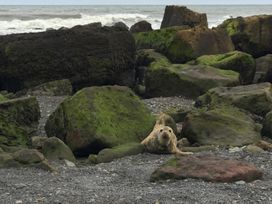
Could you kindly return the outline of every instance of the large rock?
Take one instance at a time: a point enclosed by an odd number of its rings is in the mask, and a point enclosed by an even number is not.
[[[153,31],[152,26],[150,23],[144,20],[145,21],[142,21],[138,22],[131,26],[130,30],[132,33],[145,32]]]
[[[241,17],[229,19],[223,22],[219,27],[224,29],[231,37],[236,49],[242,51],[252,54],[255,57],[259,57],[267,54],[272,53],[272,15],[258,15],[260,16]]]
[[[210,29],[202,27],[198,27],[190,29],[189,30],[187,25],[182,27],[173,27],[149,32],[135,33],[134,36],[136,41],[136,45],[138,49],[154,49],[159,52],[167,56],[172,62],[177,63],[183,63],[204,55],[219,54],[226,53],[234,50],[234,47],[229,36],[222,30]]]
[[[263,174],[258,168],[253,165],[246,162],[218,157],[209,155],[200,155],[198,156],[191,156],[175,158],[171,159],[164,164],[154,172],[151,176],[151,181],[165,180],[172,179],[189,179],[187,178],[200,179],[205,181],[214,182],[220,182],[229,183],[239,181],[251,182],[255,180],[261,180]]]
[[[20,145],[25,146],[30,140],[30,135],[37,130],[38,123],[40,116],[40,112],[38,103],[35,97],[29,97],[27,98],[22,98],[10,100],[5,101],[0,103],[0,133],[1,131],[0,140],[0,144],[11,146],[15,146]]]
[[[198,64],[202,64],[211,66],[222,69],[228,70],[232,70],[237,72],[240,73],[240,83],[244,85],[245,84],[251,84],[253,80],[255,74],[255,70],[256,66],[254,58],[250,55],[249,54],[238,51],[235,51],[224,54],[212,55],[205,55],[198,58],[193,62],[190,63]]]
[[[260,126],[248,115],[237,108],[229,106],[220,106],[210,110],[205,108],[198,110],[193,111],[187,115],[183,124],[182,136],[188,138],[191,143],[195,143],[199,145],[203,145],[238,146],[242,146],[250,144],[257,142],[261,139],[260,132]]]
[[[211,88],[221,86],[228,86],[235,85],[239,84],[239,74],[233,71],[229,70],[223,70],[204,65],[171,64],[167,59],[167,58],[159,54],[149,50],[147,52],[149,56],[148,59],[150,60],[154,60],[149,66],[147,70],[145,75],[146,97],[174,96],[178,96],[181,95],[192,98],[195,98],[203,94]]]
[[[38,86],[32,88],[27,91],[27,95],[38,96],[65,96],[72,95],[73,88],[71,83],[69,80],[65,79],[61,80],[59,80],[45,83]]]
[[[199,104],[212,106],[224,103],[225,104],[231,104],[240,108],[248,111],[252,113],[263,117],[272,110],[272,89],[270,83],[262,83],[258,84],[243,86],[231,87],[220,87],[209,90],[205,95],[199,97],[198,102]]]
[[[129,85],[133,83],[134,62],[135,52],[135,42],[130,32],[124,29],[117,27],[101,27],[101,24],[91,24],[84,26],[79,26],[69,29],[52,30],[46,32],[26,34],[20,34],[0,36],[0,88],[12,91],[16,91],[25,88],[29,88],[50,81],[64,79],[69,79],[76,89],[82,87],[91,85],[112,84],[120,84]]]
[[[192,27],[199,26],[203,26],[208,27],[207,16],[206,14],[198,13],[191,10],[184,6],[166,6],[164,15],[163,20],[161,26],[161,28],[163,28],[175,26],[179,26],[186,25]]]
[[[263,126],[262,133],[263,135],[267,137],[272,138],[272,111],[270,111],[270,112],[266,114]]]
[[[77,161],[76,160],[71,150],[64,142],[59,139],[55,137],[51,137],[51,138],[46,139],[42,145],[41,150],[41,151],[48,160],[65,160],[63,159],[73,162]]]
[[[256,59],[256,71],[254,79],[254,83],[268,82],[272,82],[272,54],[269,54],[267,55]]]
[[[78,92],[72,97],[65,100],[50,117],[46,125],[46,132],[49,137],[55,136],[64,141],[76,155],[83,156],[87,156],[92,153],[96,153],[105,148],[109,148],[127,143],[135,142],[139,142],[147,136],[153,127],[155,120],[148,110],[140,100],[129,88],[118,86],[104,86],[102,87],[97,87],[85,88]]]
[[[127,143],[129,144],[125,144],[109,149],[103,149],[102,152],[101,150],[97,156],[97,163],[105,163],[113,161],[113,160],[127,156],[136,155],[145,152],[145,149],[143,145],[139,143]]]

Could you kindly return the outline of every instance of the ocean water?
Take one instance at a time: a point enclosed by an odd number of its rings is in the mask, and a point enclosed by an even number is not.
[[[82,6],[0,6],[0,35],[3,35],[15,33],[36,32],[40,32],[50,28],[57,29],[63,27],[72,27],[76,25],[82,25],[94,22],[102,22],[103,25],[111,25],[120,21],[128,25],[129,27],[140,20],[145,20],[149,21],[154,29],[159,29],[163,16],[165,6],[145,6],[131,6]],[[260,14],[272,14],[272,5],[202,5],[187,5],[187,7],[198,12],[207,13],[209,26],[212,27],[216,26],[225,20],[231,17],[244,16],[248,16]]]

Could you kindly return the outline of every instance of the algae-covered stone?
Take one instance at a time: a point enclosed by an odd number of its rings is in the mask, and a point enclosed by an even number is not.
[[[100,163],[104,163],[113,161],[115,159],[121,158],[127,156],[136,155],[144,152],[145,150],[144,146],[142,144],[138,143],[127,143],[129,144],[125,144],[118,146],[114,147],[110,149],[103,149],[102,152],[101,150],[97,156],[97,162]]]
[[[210,66],[202,65],[175,64],[172,64],[162,55],[149,51],[148,53],[153,57],[154,61],[150,64],[145,74],[146,96],[149,97],[172,96],[177,96],[181,95],[186,97],[195,98],[203,94],[210,89],[214,87],[223,86],[230,86],[239,84],[239,74],[231,70],[224,70],[215,68]],[[152,57],[148,58],[152,59]]]
[[[272,138],[272,111],[270,111],[270,112],[266,114],[263,126],[262,133],[263,135],[267,137]]]
[[[49,160],[68,160],[72,162],[75,162],[76,160],[72,152],[68,146],[62,141],[59,139],[55,137],[51,137],[51,138],[46,139],[42,146],[42,148],[41,150],[45,157]]]
[[[272,89],[270,83],[263,83],[257,84],[244,86],[230,87],[220,87],[212,89],[202,96],[197,99],[200,104],[213,106],[215,105],[224,103],[225,104],[231,104],[240,108],[248,111],[257,115],[264,117],[268,112],[272,110]]]
[[[30,135],[37,129],[38,121],[40,117],[40,113],[39,106],[37,100],[33,96],[28,98],[21,98],[12,100],[8,100],[0,103],[0,144],[3,144],[11,146],[15,146],[20,145],[25,146],[30,139]]]
[[[209,110],[205,108],[193,111],[187,116],[184,122],[183,126],[182,135],[187,138],[188,138],[191,143],[196,143],[200,145],[215,145],[228,146],[226,145],[235,146],[243,146],[248,144],[252,144],[259,141],[261,139],[259,126],[255,122],[249,115],[239,109],[235,107],[222,105]]]
[[[50,117],[46,125],[46,132],[49,137],[55,136],[64,141],[76,155],[85,156],[89,155],[91,153],[96,153],[105,148],[109,148],[131,142],[139,142],[146,137],[153,127],[155,120],[148,109],[132,91],[128,87],[114,86],[104,86],[100,87],[92,87],[83,89],[64,101]]]
[[[255,57],[259,57],[271,53],[272,49],[272,38],[271,34],[272,30],[272,15],[256,15],[258,16],[241,17],[233,18],[225,20],[219,27],[224,29],[232,39],[235,46],[236,50],[240,50],[251,54]]]
[[[269,54],[267,55],[256,59],[256,71],[254,79],[254,83],[271,82],[272,82],[272,54]]]
[[[234,48],[230,38],[226,33],[219,30],[214,30],[206,28],[200,27],[190,29],[186,26],[182,26],[180,27],[174,27],[152,31],[150,32],[145,32],[134,34],[136,45],[138,49],[154,49],[158,52],[163,54],[173,62],[176,63],[183,63],[191,60],[203,55],[214,54],[219,54],[229,52],[234,50]]]
[[[8,100],[4,95],[0,94],[0,103],[4,101]]]
[[[40,85],[35,87],[28,90],[27,94],[29,95],[38,96],[42,95],[49,96],[64,96],[71,95],[72,93],[72,85],[70,81],[71,80],[65,79],[61,80],[59,80],[46,83]]]
[[[198,58],[195,61],[196,64],[202,64],[211,66],[222,69],[228,70],[232,70],[237,72],[240,73],[240,83],[243,84],[250,84],[253,80],[255,73],[255,71],[256,67],[254,58],[250,55],[249,54],[238,51],[235,51],[224,54],[212,55],[205,55]]]

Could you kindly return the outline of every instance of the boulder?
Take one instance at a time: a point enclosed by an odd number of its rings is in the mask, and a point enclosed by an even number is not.
[[[127,143],[129,144],[125,144],[111,148],[103,149],[102,152],[101,150],[97,156],[97,163],[105,163],[113,161],[113,160],[127,156],[136,155],[145,152],[145,149],[143,145],[139,143]]]
[[[64,101],[49,118],[45,127],[48,137],[58,137],[66,143],[77,156],[87,156],[92,153],[96,154],[104,148],[111,148],[123,144],[142,141],[152,129],[155,123],[155,119],[150,112],[135,94],[128,87],[114,86],[104,86],[100,87],[92,87],[83,89]]]
[[[188,26],[184,26],[180,27],[173,27],[149,32],[135,33],[134,36],[136,43],[137,49],[154,49],[158,52],[164,54],[168,58],[174,63],[184,63],[194,59],[203,55],[221,54],[233,51],[234,47],[230,38],[224,31],[220,30],[204,28],[205,27],[199,27],[188,29]]]
[[[257,154],[260,153],[264,153],[265,151],[261,148],[255,145],[249,145],[247,146],[242,150],[249,153]]]
[[[41,150],[45,142],[48,138],[43,136],[33,136],[35,137],[31,137],[31,147],[35,149]]]
[[[266,114],[263,126],[262,133],[263,135],[269,138],[272,138],[272,111],[271,111]]]
[[[76,160],[70,148],[62,141],[56,137],[50,137],[52,138],[47,138],[44,142],[42,146],[41,151],[48,160],[69,160],[67,161],[75,162]]]
[[[121,22],[118,22],[114,24],[114,28],[115,27],[125,30],[129,30],[129,28],[125,23]]]
[[[244,86],[230,87],[220,87],[212,89],[202,96],[198,97],[198,103],[204,105],[208,105],[212,106],[224,103],[225,104],[231,104],[240,108],[248,111],[252,113],[263,117],[272,110],[272,91],[270,83],[263,83],[259,84],[256,84]]]
[[[217,182],[230,183],[238,181],[252,182],[253,181],[262,179],[263,174],[258,168],[251,164],[243,161],[233,160],[210,155],[199,155],[197,156],[192,156],[173,158],[168,161],[152,173],[151,177],[151,181],[165,180],[172,179],[189,179],[187,178],[199,179],[210,182]]]
[[[251,84],[254,78],[256,68],[255,59],[250,55],[249,54],[238,51],[229,52],[229,53],[214,55],[205,55],[198,58],[194,61],[189,64],[200,64],[207,65],[222,69],[228,70],[232,70],[237,72],[240,73],[240,83],[244,85],[249,84]]]
[[[59,80],[46,83],[40,85],[32,88],[27,91],[27,95],[38,96],[65,96],[72,95],[73,88],[71,82],[67,79],[62,79],[64,80]]]
[[[250,54],[255,57],[259,57],[267,54],[272,53],[272,15],[255,15],[257,16],[231,18],[225,21],[220,25],[218,27],[225,30],[232,39],[234,45],[236,49]]]
[[[94,85],[113,84],[129,85],[133,84],[134,78],[135,43],[132,34],[128,31],[119,27],[102,27],[101,24],[91,24],[83,26],[76,26],[70,29],[62,29],[36,33],[18,34],[0,36],[0,90],[17,91],[23,89],[27,89],[51,81],[65,79],[69,79],[76,90],[82,87]]]
[[[255,145],[259,147],[265,151],[270,151],[271,153],[272,149],[272,143],[266,142],[268,141],[260,140],[259,142],[255,144]]]
[[[269,54],[267,55],[256,59],[256,71],[254,79],[254,83],[271,82],[272,82],[272,54]]]
[[[19,165],[19,166],[24,167],[32,167],[44,169],[44,170],[53,172],[57,170],[56,169],[48,163],[49,162],[45,159],[44,155],[37,150],[33,149],[23,149],[16,152],[12,155],[14,161],[20,164]],[[12,166],[6,166],[9,167],[14,167]]]
[[[131,26],[130,31],[130,32],[134,33],[145,32],[153,31],[152,26],[150,23],[144,20],[139,22],[138,22]]]
[[[40,116],[40,112],[38,103],[35,97],[29,97],[27,98],[22,98],[10,100],[5,101],[0,103],[0,133],[1,131],[0,140],[0,144],[11,146],[19,146],[17,145],[25,146],[30,141],[30,137],[37,129],[38,123]]]
[[[160,54],[149,51],[149,58],[154,60],[149,66],[145,74],[146,97],[152,98],[150,97],[173,96],[180,96],[180,95],[191,98],[195,98],[203,94],[210,89],[214,87],[223,86],[231,86],[239,84],[239,74],[233,71],[229,70],[223,70],[208,66],[204,65],[173,64],[168,61],[167,58]]]
[[[215,107],[212,109],[206,109],[206,108],[195,110],[188,114],[183,124],[182,136],[188,138],[192,144],[205,145],[233,146],[242,146],[258,142],[261,138],[260,132],[261,128],[249,115],[234,106],[221,106]]]
[[[184,6],[166,6],[163,19],[161,26],[161,28],[163,28],[175,26],[179,26],[186,25],[192,27],[199,26],[203,26],[208,27],[207,16],[206,14],[198,13],[191,10]]]

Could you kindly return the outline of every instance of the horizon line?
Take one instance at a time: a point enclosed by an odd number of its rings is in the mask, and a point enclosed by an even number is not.
[[[232,6],[232,5],[236,6],[253,5],[251,6],[258,5],[272,5],[272,3],[270,4],[265,4],[259,3],[261,4],[0,4],[0,6],[57,6],[55,5],[62,6],[137,6],[135,5],[139,6],[143,5],[144,6],[158,6],[175,5],[186,5],[191,6],[189,5],[206,6],[224,6],[224,5],[228,6]]]

